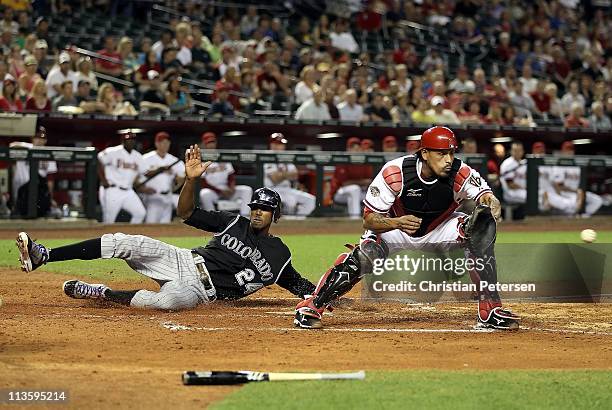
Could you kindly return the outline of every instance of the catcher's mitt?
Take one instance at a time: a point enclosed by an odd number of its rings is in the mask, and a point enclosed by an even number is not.
[[[492,246],[496,239],[496,222],[489,206],[482,204],[478,204],[466,222],[464,230],[468,244],[467,246],[470,251],[477,255],[483,255]]]

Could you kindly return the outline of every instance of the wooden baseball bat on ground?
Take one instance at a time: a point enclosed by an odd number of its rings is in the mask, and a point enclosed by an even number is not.
[[[361,371],[350,373],[284,373],[245,371],[185,371],[182,375],[182,381],[184,385],[228,385],[267,381],[294,381],[317,380],[361,380],[365,379],[365,372]]]

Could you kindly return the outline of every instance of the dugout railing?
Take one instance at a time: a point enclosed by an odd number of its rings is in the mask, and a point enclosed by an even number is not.
[[[72,162],[85,162],[85,171],[83,189],[83,209],[85,217],[89,219],[96,219],[97,191],[97,152],[94,147],[81,148],[69,147],[38,147],[29,149],[21,147],[0,147],[0,160],[11,163],[22,160],[28,161],[30,166],[29,171],[30,175],[28,185],[28,196],[27,213],[23,216],[29,219],[36,217],[36,210],[37,202],[32,198],[37,198],[38,194],[39,172],[39,165],[40,161]]]

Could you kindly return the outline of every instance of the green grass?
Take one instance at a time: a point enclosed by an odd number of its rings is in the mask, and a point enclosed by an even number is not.
[[[293,265],[309,279],[316,281],[335,259],[339,253],[347,249],[342,246],[346,243],[352,243],[358,240],[357,235],[337,234],[322,234],[318,235],[287,235],[282,238],[292,252]],[[40,271],[63,273],[70,275],[88,278],[111,280],[116,279],[127,280],[139,278],[138,274],[134,272],[121,260],[108,260],[90,261],[75,260],[45,265]],[[579,233],[575,231],[566,232],[535,232],[531,233],[515,232],[500,233],[497,243],[569,243],[580,242]],[[13,240],[0,240],[0,266],[9,267],[18,267],[18,254]],[[191,237],[186,238],[166,237],[158,237],[163,241],[179,247],[192,248],[202,244],[202,239]],[[52,248],[78,241],[79,240],[66,238],[43,241],[45,245]],[[598,243],[612,243],[612,232],[598,232]]]
[[[449,409],[497,408],[502,409],[546,408],[555,409],[564,408],[609,409],[612,402],[612,372],[587,370],[557,371],[456,371],[421,370],[417,371],[404,371],[368,372],[365,381],[284,382],[248,384],[211,407],[215,409],[291,409],[302,410],[310,408],[337,409]]]

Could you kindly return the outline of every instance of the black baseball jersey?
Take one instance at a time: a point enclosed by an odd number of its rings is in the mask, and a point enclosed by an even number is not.
[[[473,169],[458,159],[454,159],[448,176],[428,181],[423,179],[420,174],[422,166],[421,160],[414,155],[409,155],[392,160],[384,165],[369,187],[364,202],[365,206],[370,211],[396,217],[407,215],[413,215],[422,219],[420,227],[412,236],[417,237],[423,236],[432,230],[452,214],[461,202],[466,199],[478,200],[480,196],[491,191],[485,180]]]
[[[213,237],[206,246],[192,249],[204,258],[205,263],[217,292],[217,299],[239,299],[264,287],[276,284],[301,297],[314,292],[315,286],[310,282],[302,277],[291,265],[291,254],[288,248],[280,238],[270,235],[256,235],[250,225],[250,220],[242,216],[227,212],[219,211],[206,211],[196,208],[192,214],[184,223],[199,229],[214,233]]]

